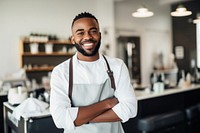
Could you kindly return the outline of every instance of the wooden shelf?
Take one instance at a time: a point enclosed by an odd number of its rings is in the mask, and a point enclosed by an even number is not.
[[[31,69],[27,69],[26,72],[32,72],[45,71],[52,71],[54,67],[55,66],[51,66],[47,67],[36,67]]]
[[[154,70],[155,73],[178,73],[178,69],[176,68],[172,69],[168,69],[160,70]]]
[[[48,73],[52,71],[54,67],[55,66],[72,57],[75,53],[73,50],[74,46],[69,40],[52,40],[44,42],[42,41],[34,41],[34,42],[29,40],[29,37],[24,37],[20,39],[20,44],[19,42],[20,48],[19,46],[20,56],[20,66],[21,68],[25,68],[26,70],[27,77],[29,80],[36,79],[37,82],[40,83],[42,82],[42,77],[44,76],[48,76]],[[48,44],[52,44],[53,46],[53,51],[52,53],[48,53],[44,52],[46,51],[45,45]],[[37,43],[38,44],[38,48],[37,53],[31,53],[31,46],[33,43]]]
[[[33,54],[30,52],[26,52],[22,53],[22,56],[71,56],[75,54],[73,53],[69,53],[61,52],[57,52],[49,53],[41,52],[34,54]]]
[[[23,41],[25,45],[26,44],[38,43],[49,44],[47,43],[52,44],[62,44],[66,45],[67,44],[72,45],[72,43],[68,40],[52,40],[45,42],[32,42],[28,40],[25,40]]]

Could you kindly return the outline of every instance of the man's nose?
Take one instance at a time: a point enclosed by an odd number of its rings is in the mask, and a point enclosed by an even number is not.
[[[84,39],[87,40],[91,39],[92,37],[90,33],[86,32],[84,36]]]

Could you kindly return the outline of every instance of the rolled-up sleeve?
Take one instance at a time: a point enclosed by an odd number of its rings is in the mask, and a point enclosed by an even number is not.
[[[117,97],[119,102],[119,103],[112,108],[113,110],[118,116],[122,121],[122,122],[126,122],[127,121],[131,118],[135,117],[137,114],[137,100],[135,95],[134,90],[131,84],[129,73],[127,68],[124,63],[122,63],[119,73],[117,73],[116,80],[115,80],[117,84],[116,85],[115,97]]]
[[[50,112],[54,121],[54,122],[57,127],[58,128],[62,128],[66,130],[71,130],[75,129],[74,120],[76,119],[78,111],[78,107],[71,107],[71,103],[69,98],[68,95],[68,80],[64,77],[67,77],[62,73],[59,71],[63,68],[54,68],[51,75],[51,81],[50,86],[51,84],[50,104]]]

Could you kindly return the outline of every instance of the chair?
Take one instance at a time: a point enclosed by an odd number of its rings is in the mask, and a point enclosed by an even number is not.
[[[200,103],[195,105],[194,105],[190,107],[186,108],[185,113],[186,111],[186,115],[188,127],[188,132],[191,133],[195,133],[200,132]]]
[[[180,132],[184,131],[184,125],[182,128],[181,123],[183,123],[185,118],[184,115],[185,114],[181,111],[173,111],[175,112],[170,112],[156,115],[150,116],[145,118],[139,119],[138,124],[138,129],[143,133],[150,133],[154,132],[159,133],[167,133]]]

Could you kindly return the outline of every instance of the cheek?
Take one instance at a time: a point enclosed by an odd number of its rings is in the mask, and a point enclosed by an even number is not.
[[[73,39],[74,43],[80,43],[81,41],[81,39],[79,38],[75,38]]]
[[[100,40],[101,38],[100,34],[99,36],[97,35],[98,36],[94,36],[95,41],[96,40]]]

